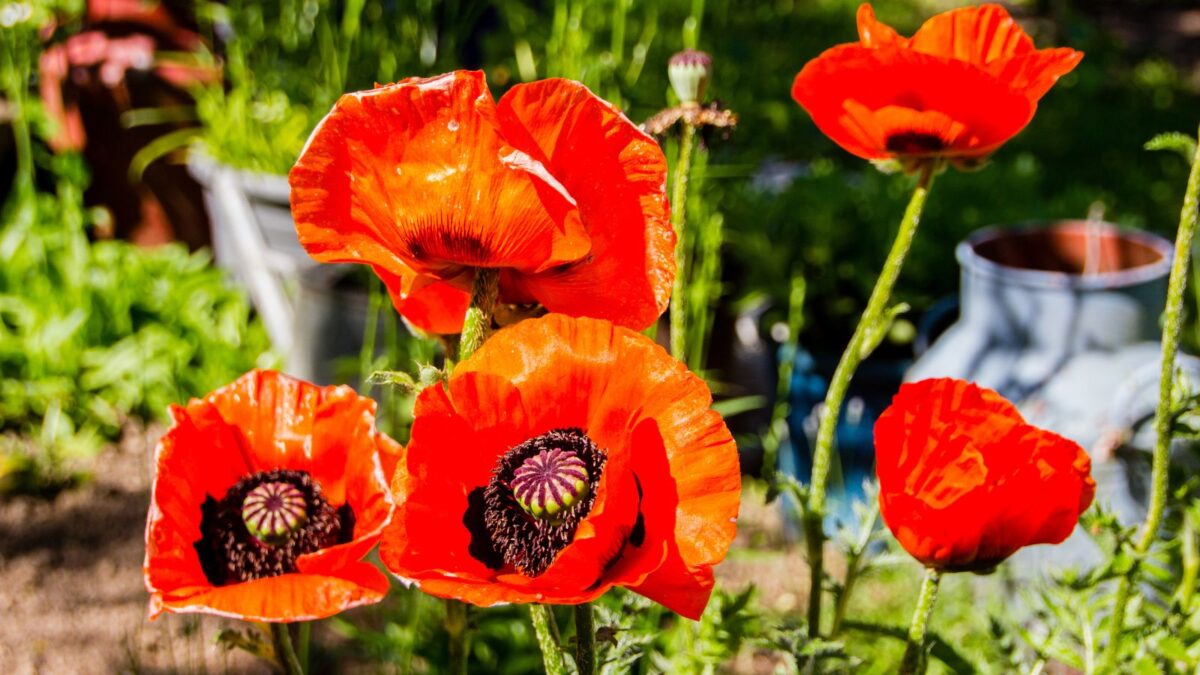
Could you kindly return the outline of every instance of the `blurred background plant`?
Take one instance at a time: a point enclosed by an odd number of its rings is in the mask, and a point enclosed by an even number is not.
[[[43,141],[56,131],[29,90],[40,50],[38,31],[49,25],[68,25],[80,3],[11,3],[0,7],[3,94],[9,108],[16,168],[0,221],[0,493],[53,491],[74,481],[100,449],[118,438],[125,423],[166,420],[168,405],[206,392],[254,366],[270,346],[261,327],[251,321],[251,309],[241,293],[229,286],[204,253],[191,254],[181,243],[148,250],[119,240],[90,241],[112,224],[110,214],[102,209],[84,209],[82,196],[90,176],[79,155],[72,153],[50,154]]]

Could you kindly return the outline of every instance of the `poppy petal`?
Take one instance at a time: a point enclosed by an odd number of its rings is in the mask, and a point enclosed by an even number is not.
[[[380,552],[387,569],[408,580],[441,573],[458,578],[492,579],[495,573],[470,553],[472,533],[464,527],[463,518],[470,505],[471,493],[489,482],[496,462],[508,449],[528,439],[526,417],[520,392],[502,379],[480,375],[452,379],[450,393],[441,385],[423,390],[415,402],[412,434],[407,451],[405,470],[397,472],[392,485],[396,508],[392,522],[385,531]]]
[[[1029,53],[1035,50],[1032,40],[1001,5],[986,4],[981,6],[959,8],[940,13],[930,18],[921,26],[908,43],[908,47],[916,51],[936,56],[951,58],[978,65],[982,65],[998,60]]]
[[[861,46],[870,48],[895,47],[907,47],[908,39],[899,35],[893,28],[877,20],[874,10],[870,4],[864,3],[857,9],[857,25]]]
[[[236,429],[249,456],[249,473],[282,468],[308,472],[320,484],[325,498],[336,507],[346,502],[349,489],[360,495],[370,492],[381,482],[387,485],[376,453],[356,453],[351,449],[375,446],[375,401],[359,396],[348,386],[322,387],[266,370],[259,370],[242,377],[198,403],[193,407],[212,406],[228,429]],[[363,463],[349,468],[348,463]]]
[[[1038,499],[991,499],[992,514],[990,518],[991,531],[983,537],[983,541],[1002,543],[1012,550],[983,551],[980,555],[1003,558],[1015,552],[1014,542],[1023,545],[1062,543],[1075,528],[1079,515],[1090,506],[1096,485],[1090,475],[1090,458],[1072,441],[1056,434],[1024,424],[1021,436],[1008,453],[996,453],[991,462],[992,473],[1015,476],[1011,481],[1025,485],[1044,484],[1045,489]]]
[[[895,135],[914,132],[913,128],[889,125],[910,121],[894,114],[875,118],[879,127],[868,137],[862,129],[863,114],[851,114],[846,111],[856,106],[869,111],[906,108],[915,112],[933,111],[966,128],[955,135],[955,143],[935,153],[942,156],[980,156],[988,153],[1016,134],[1032,119],[1035,105],[1020,92],[1013,90],[987,73],[961,61],[942,59],[907,50],[881,50],[852,45],[844,45],[831,49],[807,64],[794,81],[792,94],[823,132],[849,152],[868,159],[882,159],[893,155],[886,145]],[[864,146],[864,138],[883,137],[884,145]]]
[[[532,601],[573,603],[596,597],[613,584],[642,587],[685,616],[699,616],[712,589],[711,567],[723,558],[735,534],[740,497],[740,476],[735,444],[719,415],[710,410],[711,396],[703,381],[647,338],[604,321],[551,315],[506,328],[455,369],[452,389],[460,378],[488,377],[511,385],[525,404],[514,427],[525,426],[524,438],[517,434],[511,445],[556,427],[580,426],[608,456],[603,479],[604,506],[594,508],[577,532],[576,541],[563,550],[545,574],[532,579],[516,574],[500,574],[489,584],[478,566],[473,570],[453,561],[446,549],[462,550],[469,536],[463,531],[446,535],[452,517],[446,517],[438,533],[408,531],[408,538],[450,543],[435,551],[432,544],[406,544],[399,538],[399,516],[384,535],[384,563],[400,576],[416,580],[426,592],[483,604]],[[495,396],[466,403],[454,389],[455,418],[471,420],[446,429],[434,426],[432,410],[418,411],[409,453],[410,472],[419,455],[446,454],[445,443],[476,443],[461,427],[480,427],[477,417],[495,416]],[[422,568],[391,553],[405,547],[428,546],[430,553]],[[425,501],[430,509],[436,495],[401,495],[397,490],[398,514],[409,501]],[[477,476],[463,486],[435,491],[439,495],[461,491],[486,479]],[[460,515],[467,505],[463,497],[443,510]],[[418,448],[440,434],[440,450]],[[635,521],[640,513],[643,531],[635,536]],[[430,471],[435,459],[419,470]]]
[[[581,84],[558,78],[513,86],[497,104],[497,121],[506,137],[543,163],[573,196],[591,240],[591,254],[575,262],[533,274],[504,273],[501,284],[512,294],[533,297],[551,311],[607,319],[639,330],[651,325],[666,308],[675,274],[673,250],[676,238],[669,222],[665,189],[666,161],[661,148],[612,105],[595,96]]]
[[[703,567],[695,568],[687,565],[672,541],[666,560],[640,584],[629,587],[632,591],[649,598],[686,618],[699,620],[710,598],[714,584],[714,575],[711,567]]]
[[[877,419],[875,435],[881,511],[885,522],[908,553],[927,565],[950,571],[990,568],[1026,545],[1061,542],[1073,530],[1080,514],[1090,505],[1094,490],[1088,457],[1081,447],[1065,438],[1027,424],[1013,405],[995,393],[960,380],[934,379],[903,385],[888,409]]]
[[[1024,92],[1027,97],[1036,102],[1044,96],[1062,76],[1072,71],[1083,58],[1083,53],[1069,48],[1056,48],[1027,53],[1015,57],[992,62],[988,69],[993,75],[1013,88]]]
[[[152,602],[151,619],[166,611],[183,613],[200,612],[249,621],[278,622],[310,621],[328,617],[350,608],[379,602],[389,590],[389,581],[378,569],[367,563],[355,563],[350,567],[342,569],[337,577],[308,574],[288,574],[220,587],[204,586],[179,589],[157,595]]]
[[[374,430],[375,402],[358,396],[348,387],[321,387],[269,371],[253,371],[208,396],[171,409],[176,422],[157,446],[156,473],[146,531],[145,582],[152,596],[152,611],[197,611],[281,621],[300,620],[288,617],[336,613],[336,603],[364,604],[382,598],[378,572],[371,574],[358,562],[377,541],[392,512],[393,504],[385,476],[385,467],[394,467],[404,454],[399,444]],[[202,505],[209,499],[220,499],[240,480],[257,472],[285,469],[306,472],[320,487],[323,498],[332,506],[349,505],[356,519],[349,541],[300,556],[296,566],[300,574],[290,574],[284,595],[301,586],[322,589],[323,598],[294,603],[295,613],[287,613],[290,600],[253,598],[238,606],[231,589],[245,584],[214,587],[201,567],[195,545],[201,538]],[[275,588],[261,583],[253,588]]]
[[[410,325],[423,332],[430,334],[451,334],[461,332],[465,315],[470,303],[470,295],[464,288],[470,287],[471,277],[468,272],[448,281],[425,276],[418,276],[411,270],[401,275],[394,274],[390,271],[377,266],[372,267],[383,282],[396,309]]]
[[[638,447],[636,476],[643,482],[642,514],[645,520],[645,540],[642,545],[630,548],[623,557],[621,568],[613,570],[611,576],[614,580],[688,618],[698,620],[708,602],[713,586],[712,565],[720,561],[733,538],[719,540],[725,545],[710,556],[690,545],[686,559],[681,547],[694,532],[681,532],[682,520],[679,513],[697,506],[690,500],[685,503],[680,497],[680,488],[672,476],[663,439],[655,421],[646,419],[634,430],[634,447]],[[711,522],[700,536],[714,534]]]
[[[457,276],[464,267],[510,267],[533,273],[579,259],[591,248],[571,195],[534,158],[505,142],[488,118],[494,105],[481,72],[461,71],[434,78],[415,79],[343,96],[314,132],[290,176],[293,214],[301,242],[313,257],[324,262],[366,262],[402,277],[408,270],[441,278]]]

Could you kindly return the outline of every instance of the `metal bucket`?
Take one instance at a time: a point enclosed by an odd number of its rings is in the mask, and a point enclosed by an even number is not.
[[[1128,345],[1160,339],[1158,319],[1163,309],[1172,251],[1171,242],[1148,233],[1121,229],[1113,224],[1074,220],[1018,229],[988,228],[977,233],[958,246],[957,257],[961,267],[960,318],[913,366],[906,379],[914,380],[942,376],[960,377],[996,390],[1012,400],[1020,400],[1039,390],[1075,356],[1088,351],[1114,351]]]
[[[189,169],[202,186],[213,229],[212,236],[215,260],[248,293],[277,350],[285,356],[285,370],[294,376],[323,384],[336,382],[335,362],[342,357],[357,355],[362,346],[369,303],[365,290],[346,288],[343,282],[358,266],[322,264],[310,259],[298,240],[290,210],[287,177],[236,170],[195,152],[189,160]]]

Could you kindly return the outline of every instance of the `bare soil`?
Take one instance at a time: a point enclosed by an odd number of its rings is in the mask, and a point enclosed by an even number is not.
[[[233,623],[207,617],[167,615],[150,623],[146,614],[148,596],[143,584],[144,530],[153,473],[153,447],[159,433],[132,430],[121,444],[109,448],[95,461],[92,479],[80,488],[67,491],[50,500],[22,496],[0,502],[0,616],[0,671],[11,674],[268,672],[242,653],[229,652],[212,640],[220,628]]]

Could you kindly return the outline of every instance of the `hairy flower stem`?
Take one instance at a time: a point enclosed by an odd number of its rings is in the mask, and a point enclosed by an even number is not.
[[[811,638],[820,635],[823,570],[824,518],[827,481],[838,419],[843,400],[855,371],[872,345],[877,344],[878,332],[887,330],[884,320],[891,294],[919,224],[921,214],[937,168],[936,162],[926,162],[921,167],[918,182],[905,211],[893,244],[855,331],[837,366],[825,398],[814,449],[812,474],[804,523],[811,583],[808,610],[808,632]]]
[[[807,290],[806,281],[802,274],[795,272],[792,276],[787,319],[788,335],[781,351],[783,355],[777,367],[777,386],[775,400],[769,425],[763,441],[763,456],[762,477],[768,483],[769,499],[774,497],[779,491],[777,474],[779,451],[788,434],[787,419],[791,412],[789,397],[799,339],[799,334],[803,326],[803,308]]]
[[[546,605],[536,604],[529,604],[531,620],[543,658],[544,668],[547,675],[566,675],[567,671],[560,645],[556,636],[557,630],[551,607]]]
[[[1134,549],[1134,563],[1120,580],[1110,621],[1110,635],[1105,651],[1104,672],[1115,672],[1121,634],[1124,629],[1126,607],[1141,567],[1138,562],[1148,553],[1161,525],[1168,495],[1168,474],[1173,417],[1172,403],[1176,361],[1183,317],[1183,297],[1187,279],[1190,253],[1195,232],[1200,204],[1200,144],[1193,159],[1183,203],[1168,286],[1163,328],[1159,391],[1155,420],[1156,440],[1152,460],[1151,499],[1144,526]]]
[[[494,310],[497,303],[499,275],[498,270],[487,268],[477,268],[472,289],[471,301],[465,317],[458,356],[460,360],[465,360],[478,349],[491,334]]]
[[[1186,512],[1182,515],[1184,520],[1180,538],[1181,544],[1182,571],[1180,576],[1181,582],[1177,593],[1179,604],[1185,612],[1189,612],[1197,590],[1200,585],[1200,547],[1197,534],[1196,520],[1191,512]]]
[[[274,651],[280,666],[286,675],[303,675],[304,673],[292,643],[289,630],[291,624],[285,623],[271,623],[270,628]]]
[[[448,655],[449,661],[448,672],[454,675],[466,675],[467,671],[468,641],[468,606],[464,603],[450,599],[445,599],[446,612],[443,625],[448,635]]]
[[[297,650],[298,658],[301,668],[305,671],[309,671],[310,659],[311,631],[312,625],[310,621],[299,622],[298,631],[298,646]]]
[[[840,631],[853,590],[861,572],[864,566],[863,561],[880,512],[879,499],[873,499],[869,514],[863,521],[858,540],[848,554],[846,563],[847,571],[841,589],[836,598],[830,636],[836,636]]]
[[[579,675],[593,675],[595,671],[596,651],[595,632],[593,617],[593,610],[591,604],[586,602],[574,606],[574,612],[576,627],[576,662]]]
[[[676,359],[684,361],[687,355],[686,332],[686,293],[688,277],[687,270],[688,261],[686,239],[685,235],[687,186],[693,156],[696,127],[685,120],[682,124],[682,133],[676,165],[671,202],[671,223],[676,237],[675,254],[676,273],[670,306],[670,339],[671,353]]]
[[[925,639],[928,622],[936,599],[941,574],[930,567],[927,572],[923,582],[915,611],[909,628],[905,652],[901,664],[899,672],[903,675],[919,675],[925,671]]]

